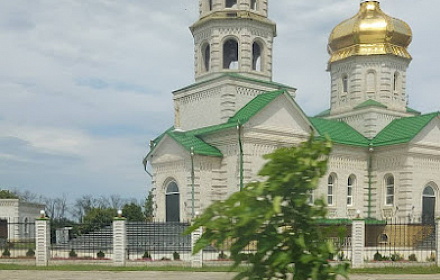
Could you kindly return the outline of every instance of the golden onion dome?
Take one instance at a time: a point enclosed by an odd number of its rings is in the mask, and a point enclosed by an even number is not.
[[[407,49],[412,39],[412,31],[408,24],[401,20],[393,18],[387,15],[381,10],[379,1],[362,1],[359,12],[353,17],[344,21],[334,28],[329,38],[328,51],[331,56],[330,63],[354,56],[376,55],[391,54],[408,59],[412,59]]]

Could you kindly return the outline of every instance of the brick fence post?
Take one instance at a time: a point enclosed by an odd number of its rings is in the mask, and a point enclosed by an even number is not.
[[[352,225],[352,239],[351,244],[352,256],[351,265],[352,263],[352,268],[362,268],[364,265],[364,257],[365,235],[365,220],[361,219],[354,219]]]
[[[191,262],[191,266],[194,267],[202,267],[203,265],[203,250],[202,250],[196,254],[192,255]],[[195,245],[195,244],[200,238],[203,232],[203,229],[200,227],[192,232],[191,235],[191,250],[193,253]]]
[[[125,266],[126,262],[127,237],[126,230],[126,219],[120,216],[113,219],[113,261],[114,265],[119,266]]]
[[[50,228],[50,221],[45,215],[43,211],[40,218],[36,219],[35,223],[36,237],[36,266],[48,266],[49,262],[50,254],[50,250],[49,252],[50,246],[51,235]]]
[[[439,268],[440,266],[440,218],[438,218],[436,219],[435,228],[435,234],[436,252],[436,263]]]

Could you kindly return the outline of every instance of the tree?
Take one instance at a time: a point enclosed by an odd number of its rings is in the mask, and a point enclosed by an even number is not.
[[[154,198],[152,190],[150,190],[147,198],[145,201],[144,214],[146,218],[146,222],[147,221],[151,222],[153,220],[154,216]]]
[[[325,202],[321,199],[316,199],[312,205],[310,201],[310,194],[317,186],[320,178],[325,174],[331,146],[328,141],[317,141],[312,138],[297,147],[279,149],[265,157],[268,161],[258,174],[267,181],[250,183],[243,191],[235,193],[223,202],[217,202],[208,207],[189,229],[187,233],[195,230],[200,227],[204,227],[204,233],[197,242],[193,252],[197,252],[209,245],[214,245],[221,249],[229,249],[235,266],[246,260],[250,263],[249,269],[237,275],[234,279],[287,279],[288,275],[292,273],[295,280],[322,280],[335,279],[338,274],[346,277],[348,264],[342,264],[335,266],[331,266],[328,261],[328,257],[337,253],[332,244],[328,242],[316,222],[317,219],[325,218],[326,212]],[[256,246],[255,253],[243,254],[247,246]],[[230,242],[230,248],[223,247],[226,242]]]
[[[15,194],[14,193],[9,191],[10,190],[1,190],[0,188],[0,199],[18,199],[19,197]]]
[[[143,222],[145,221],[145,217],[143,211],[142,212],[142,207],[137,204],[132,202],[132,203],[124,205],[123,209],[122,210],[123,216],[130,222]]]
[[[111,225],[112,222],[114,217],[115,217],[117,212],[116,209],[108,208],[91,208],[84,217],[84,223],[80,228],[81,233],[88,233],[105,227]]]

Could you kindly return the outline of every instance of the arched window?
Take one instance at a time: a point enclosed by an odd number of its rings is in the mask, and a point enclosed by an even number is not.
[[[239,58],[238,42],[234,39],[229,39],[224,43],[223,48],[223,68],[226,69],[238,69],[239,67],[239,63],[238,56]]]
[[[180,195],[178,186],[176,182],[174,181],[170,181],[166,186],[166,222],[179,222],[180,220]]]
[[[424,190],[423,192],[422,219],[423,223],[432,224],[434,223],[435,219],[436,198],[436,195],[433,186],[429,185],[427,185]]]
[[[376,76],[375,72],[371,71],[370,70],[367,74],[366,79],[366,89],[368,93],[375,93],[376,91]]]
[[[398,91],[399,93],[400,85],[400,75],[397,71],[394,73],[393,82],[393,92],[397,93]]]
[[[261,45],[257,42],[255,42],[253,43],[252,52],[252,70],[258,71],[262,71],[262,49]]]
[[[385,178],[386,183],[386,200],[385,202],[387,206],[392,206],[394,203],[394,178],[392,175],[390,175]]]
[[[204,72],[206,72],[210,71],[210,66],[211,54],[210,45],[208,44],[204,44],[202,48],[202,52],[203,68]]]
[[[330,175],[328,178],[328,183],[327,188],[328,186],[327,197],[327,203],[330,207],[331,206],[333,205],[334,187],[335,180],[333,175]]]
[[[342,77],[342,91],[343,93],[347,93],[348,91],[348,75],[346,74],[345,73]]]
[[[356,180],[354,175],[352,175],[348,178],[347,187],[347,206],[352,206],[353,204],[353,196],[355,181]]]
[[[212,0],[207,0],[208,4],[208,10],[211,11],[212,11],[213,7],[213,5]]]
[[[228,8],[235,8],[237,5],[237,0],[226,0],[225,7]]]
[[[250,6],[252,10],[258,10],[258,4],[257,0],[251,0],[251,6]]]

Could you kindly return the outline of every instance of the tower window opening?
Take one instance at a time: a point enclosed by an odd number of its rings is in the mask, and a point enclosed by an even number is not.
[[[212,11],[213,7],[213,5],[212,0],[207,0],[208,2],[208,11]]]
[[[231,39],[227,41],[226,41],[223,46],[223,68],[225,69],[229,69],[233,70],[239,68],[239,56],[238,43],[235,39]]]
[[[395,72],[394,75],[393,80],[394,78],[393,83],[393,92],[395,92],[395,93],[399,91],[400,80],[400,76],[398,72]]]
[[[206,72],[210,71],[210,65],[211,53],[210,46],[209,44],[205,44],[202,49],[203,67],[204,72]]]
[[[257,0],[251,0],[251,9],[254,10],[258,10],[258,4]]]
[[[348,91],[348,75],[346,74],[345,73],[342,77],[342,91],[343,93],[347,93]]]
[[[225,7],[228,8],[236,8],[237,6],[237,0],[226,0],[226,4]]]
[[[261,71],[262,71],[262,67],[261,54],[262,54],[260,45],[256,42],[253,43],[252,54],[252,70]]]
[[[371,71],[367,73],[366,85],[367,93],[374,94],[376,91],[376,76],[375,72]],[[371,98],[371,96],[368,97]]]

